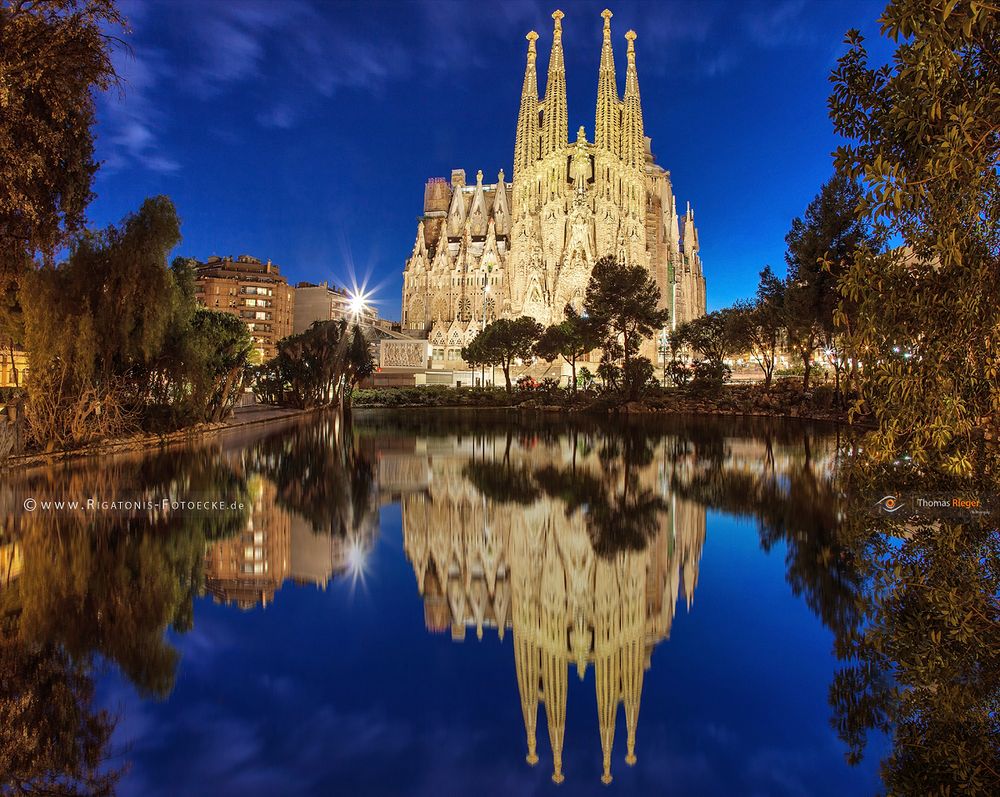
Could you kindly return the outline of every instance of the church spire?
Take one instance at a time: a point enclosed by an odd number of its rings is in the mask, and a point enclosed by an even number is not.
[[[622,157],[628,166],[639,168],[643,166],[645,155],[645,143],[638,82],[635,63],[635,53],[634,42],[637,36],[634,30],[630,30],[625,34],[628,41],[626,85],[623,103],[622,128]]]
[[[543,157],[566,146],[568,141],[568,119],[564,59],[563,57],[561,20],[566,15],[560,10],[556,10],[552,15],[554,22],[553,42],[549,61],[544,104],[541,156]]]
[[[595,125],[595,143],[598,148],[610,151],[616,154],[620,154],[620,110],[611,37],[610,19],[613,13],[606,8],[601,15],[604,19],[603,42],[600,63]]]
[[[537,32],[531,30],[526,36],[528,43],[527,60],[516,133],[513,174],[515,178],[539,157],[538,93],[536,65],[537,54],[536,50]]]

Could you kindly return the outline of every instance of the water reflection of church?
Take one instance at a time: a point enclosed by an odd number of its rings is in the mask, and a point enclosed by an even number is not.
[[[705,535],[705,508],[669,496],[662,456],[631,471],[638,485],[655,491],[665,502],[655,533],[643,549],[595,554],[583,510],[570,511],[560,498],[544,495],[526,503],[488,499],[464,474],[468,461],[476,456],[475,442],[461,443],[451,439],[437,441],[437,448],[420,457],[383,455],[379,470],[382,490],[395,490],[401,502],[405,552],[413,565],[429,631],[451,631],[452,639],[463,640],[468,627],[481,639],[485,628],[495,628],[501,640],[512,629],[516,673],[527,739],[527,761],[536,764],[539,703],[544,706],[555,782],[561,782],[569,669],[574,666],[581,680],[588,666],[593,666],[605,782],[611,781],[611,757],[619,704],[623,704],[627,734],[626,763],[635,764],[636,731],[644,676],[654,646],[669,636],[679,596],[691,607]],[[534,467],[564,463],[574,456],[564,444],[539,447],[513,447],[508,459]],[[617,474],[595,455],[576,455],[574,466],[614,482]]]

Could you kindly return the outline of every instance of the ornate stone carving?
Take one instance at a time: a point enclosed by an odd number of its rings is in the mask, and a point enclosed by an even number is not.
[[[388,367],[425,368],[427,363],[427,343],[424,341],[382,340],[380,344],[380,366]]]

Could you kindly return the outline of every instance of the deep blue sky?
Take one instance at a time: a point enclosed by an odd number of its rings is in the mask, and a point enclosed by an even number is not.
[[[115,56],[126,86],[101,98],[97,153],[103,162],[89,219],[101,227],[135,209],[146,196],[163,193],[174,199],[184,224],[180,253],[195,257],[247,253],[279,263],[291,281],[327,279],[340,284],[369,279],[383,316],[398,318],[402,267],[413,243],[425,180],[463,167],[471,178],[480,167],[491,181],[502,167],[509,177],[528,29],[538,29],[542,92],[556,0],[485,3],[440,1],[363,3],[298,0],[130,0],[121,4],[131,23],[130,53]],[[689,199],[696,210],[711,310],[753,292],[759,269],[768,262],[783,270],[784,234],[831,172],[831,152],[838,143],[826,113],[829,79],[847,29],[858,26],[874,45],[882,0],[611,2],[620,89],[624,78],[624,31],[634,27],[645,125],[659,163],[672,172],[680,206]],[[571,133],[582,123],[592,139],[601,31],[600,10],[609,3],[562,2]]]

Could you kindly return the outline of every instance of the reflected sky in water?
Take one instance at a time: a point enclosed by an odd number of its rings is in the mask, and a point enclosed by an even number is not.
[[[127,765],[115,787],[118,794],[597,794],[812,795],[875,794],[885,740],[877,733],[860,765],[850,766],[831,722],[830,686],[837,668],[833,635],[852,619],[856,578],[834,539],[844,505],[834,478],[839,439],[831,428],[760,421],[668,421],[607,425],[526,420],[513,430],[501,415],[359,413],[350,429],[331,418],[231,434],[203,446],[18,473],[0,487],[5,523],[0,574],[5,654],[13,662],[46,655],[55,674],[45,684],[25,673],[23,693],[51,694],[53,682],[72,685],[83,715],[108,716],[102,770]],[[26,497],[137,500],[140,495],[156,507],[109,512],[18,510]],[[163,496],[242,502],[243,510],[187,512],[155,505]],[[49,765],[78,773],[86,768],[70,753]],[[59,723],[33,724],[40,735]]]

